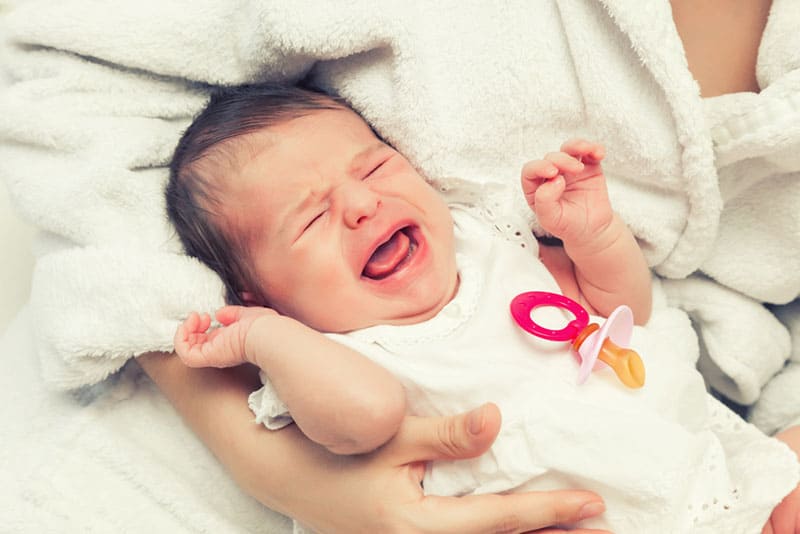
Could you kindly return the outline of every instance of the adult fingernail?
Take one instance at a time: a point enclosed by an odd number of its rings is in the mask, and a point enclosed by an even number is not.
[[[484,411],[483,406],[479,408],[471,411],[468,416],[468,429],[471,434],[476,435],[480,434],[482,432],[484,425]]]
[[[605,510],[605,506],[603,502],[596,501],[586,504],[580,509],[579,514],[579,520],[580,520],[596,516],[603,513]]]

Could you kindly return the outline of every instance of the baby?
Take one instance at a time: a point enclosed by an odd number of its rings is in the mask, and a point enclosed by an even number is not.
[[[610,206],[602,169],[603,147],[584,140],[567,141],[559,151],[522,167],[522,189],[542,228],[563,241],[563,247],[541,247],[523,230],[516,241],[505,240],[485,217],[465,184],[451,180],[444,200],[399,153],[380,140],[358,115],[334,98],[301,89],[258,84],[220,91],[185,133],[175,153],[167,195],[169,213],[188,252],[217,271],[226,284],[228,301],[238,304],[216,311],[217,329],[207,314],[191,313],[175,334],[175,350],[187,365],[224,367],[249,362],[261,368],[265,386],[249,400],[258,420],[275,429],[294,421],[309,438],[343,455],[373,450],[393,435],[406,412],[421,415],[452,414],[489,399],[499,405],[505,420],[492,449],[478,459],[430,464],[424,481],[426,494],[461,494],[580,487],[603,494],[608,508],[603,518],[588,525],[624,532],[759,532],[772,510],[798,483],[797,459],[787,447],[744,424],[710,396],[690,362],[680,361],[643,329],[636,329],[637,347],[647,366],[647,385],[637,390],[628,389],[604,370],[576,386],[576,364],[561,345],[531,337],[514,324],[507,308],[514,295],[531,290],[559,292],[583,304],[592,314],[605,315],[624,303],[643,324],[651,313],[651,276],[634,237]],[[537,321],[551,323],[561,317],[554,309],[538,311]]]

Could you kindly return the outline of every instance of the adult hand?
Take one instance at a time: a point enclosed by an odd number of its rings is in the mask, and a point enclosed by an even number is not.
[[[459,497],[425,497],[421,485],[426,461],[438,459],[457,459],[479,456],[492,444],[500,428],[500,413],[495,405],[489,404],[469,413],[452,417],[430,418],[406,417],[396,435],[376,451],[362,455],[338,455],[311,441],[293,424],[279,431],[270,431],[253,423],[253,416],[247,405],[247,396],[260,384],[255,369],[247,366],[224,369],[207,368],[189,369],[176,357],[158,353],[150,353],[137,358],[140,364],[191,427],[228,470],[242,488],[266,506],[293,517],[322,534],[393,533],[455,533],[462,534],[538,532],[562,532],[554,525],[569,525],[604,512],[603,500],[594,493],[579,490]],[[598,531],[571,530],[572,534]]]
[[[594,493],[578,490],[456,497],[424,496],[421,485],[426,461],[437,459],[459,459],[477,456],[486,450],[494,440],[500,427],[500,412],[494,404],[487,404],[471,412],[453,417],[429,418],[406,417],[397,435],[383,447],[368,455],[344,457],[332,455],[318,448],[316,452],[317,462],[304,462],[308,464],[326,465],[324,474],[314,474],[314,483],[308,482],[293,496],[284,494],[280,499],[303,524],[323,534],[372,532],[459,533],[478,533],[563,532],[556,525],[569,525],[604,512],[603,500]],[[600,531],[570,530],[574,534]]]
[[[769,520],[762,530],[762,534],[795,534],[800,532],[800,486],[798,486],[782,500],[782,501],[773,511]],[[775,435],[776,438],[786,443],[797,454],[800,461],[800,426],[793,426]]]

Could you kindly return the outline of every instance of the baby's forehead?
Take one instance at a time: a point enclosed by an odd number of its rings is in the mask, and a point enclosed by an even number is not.
[[[348,167],[362,165],[366,156],[380,149],[389,148],[360,116],[348,108],[338,107],[334,109],[313,110],[259,127],[224,140],[207,152],[205,163],[226,189],[241,190],[257,184],[252,182],[276,181],[282,182],[293,177],[301,177],[310,173],[314,177],[326,175],[321,169],[334,165],[338,171],[351,171]]]
[[[267,153],[270,147],[274,145],[277,139],[272,127],[262,127],[257,130],[231,137],[219,142],[208,148],[198,160],[192,163],[196,170],[216,183],[219,189],[223,191],[230,188],[237,180],[242,178],[242,172],[254,159]]]
[[[229,138],[217,144],[214,148],[227,152],[226,158],[241,158],[242,162],[252,160],[287,138],[303,139],[316,130],[324,123],[331,125],[340,123],[342,117],[346,117],[347,121],[353,124],[363,123],[364,127],[372,131],[363,119],[350,109],[342,107],[331,109],[309,110],[302,113],[294,114]]]
[[[262,121],[255,117],[245,119],[240,128],[236,127],[232,128],[229,136],[220,140],[209,148],[209,152],[214,151],[224,151],[228,153],[228,157],[235,155],[251,158],[275,144],[280,138],[290,136],[302,136],[304,132],[312,131],[315,127],[315,123],[336,121],[335,117],[345,114],[354,116],[355,120],[362,121],[361,117],[351,110],[332,101],[330,108],[294,110]]]
[[[265,126],[251,132],[248,132],[230,139],[223,143],[221,149],[227,153],[226,157],[230,163],[234,165],[238,162],[240,166],[245,164],[267,151],[277,142],[278,134],[276,131],[276,126]]]

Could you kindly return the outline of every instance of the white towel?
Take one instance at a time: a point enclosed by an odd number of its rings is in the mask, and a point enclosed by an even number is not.
[[[12,41],[3,58],[15,83],[0,97],[0,170],[20,211],[36,225],[59,236],[59,247],[46,247],[35,271],[33,310],[43,320],[38,348],[48,380],[65,388],[93,382],[116,370],[129,355],[170,347],[171,329],[190,308],[212,309],[221,303],[222,286],[208,271],[183,257],[165,221],[162,194],[168,158],[180,132],[203,104],[210,85],[269,79],[293,82],[307,74],[321,85],[342,94],[428,176],[452,175],[515,184],[522,163],[557,148],[564,139],[580,134],[605,142],[612,201],[642,242],[649,261],[661,275],[681,279],[702,266],[713,278],[758,300],[786,303],[797,297],[800,270],[790,267],[797,256],[797,211],[790,210],[798,194],[798,120],[786,126],[778,116],[761,116],[763,126],[725,143],[717,126],[732,122],[709,111],[689,73],[667,0],[551,0],[507,2],[500,6],[476,0],[440,3],[354,0],[346,2],[279,0],[271,2],[179,1],[97,2],[90,0],[31,0],[6,10],[3,31]],[[797,38],[792,33],[800,22],[796,1],[775,0],[759,58],[759,78],[765,89],[757,101],[793,102],[798,93]],[[750,195],[756,182],[780,185],[774,195]],[[747,165],[756,157],[766,162],[770,175],[755,175]],[[712,321],[726,321],[727,310]],[[723,198],[728,209],[720,219]]]
[[[704,326],[699,330],[700,352],[698,367],[708,384],[726,397],[740,404],[749,405],[757,401],[761,394],[761,389],[783,366],[791,344],[789,333],[780,321],[760,303],[742,294],[731,290],[705,277],[696,275],[684,280],[663,280],[663,287],[670,303],[687,311],[693,322]]]
[[[0,338],[0,362],[14,373],[3,373],[0,379],[3,431],[0,461],[4,481],[0,486],[0,514],[3,532],[28,533],[34,532],[153,533],[189,534],[214,532],[236,534],[290,534],[292,521],[262,506],[238,488],[213,455],[196,438],[152,382],[151,383],[133,361],[122,372],[101,384],[71,392],[56,392],[45,388],[40,375],[39,363],[34,356],[34,334],[39,324],[26,307]]]
[[[795,425],[800,425],[800,300],[796,300],[792,304],[776,308],[776,315],[786,325],[791,336],[792,344],[792,352],[789,360],[776,376],[766,385],[757,403],[753,407],[750,415],[751,421],[767,433],[773,433]]]

